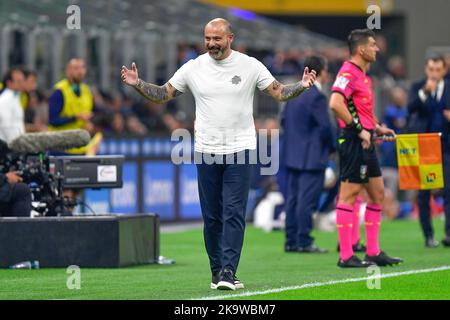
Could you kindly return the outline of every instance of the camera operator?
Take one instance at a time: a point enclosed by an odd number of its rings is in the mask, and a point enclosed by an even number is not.
[[[17,172],[9,172],[5,174],[0,173],[0,217],[29,217],[31,212],[31,192],[28,186],[24,183],[22,183],[22,179]]]
[[[31,212],[31,191],[28,186],[28,185],[22,182],[23,180],[16,170],[5,173],[0,172],[0,217],[29,217]],[[4,160],[4,155],[9,152],[8,146],[6,142],[0,139],[0,162]]]

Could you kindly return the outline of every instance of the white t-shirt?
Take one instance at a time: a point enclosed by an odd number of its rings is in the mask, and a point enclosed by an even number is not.
[[[5,89],[0,96],[0,138],[8,143],[9,143],[16,138],[21,135],[25,133],[24,118],[24,112],[20,100],[20,94],[9,89]]]
[[[256,135],[253,117],[253,101],[255,89],[265,90],[275,79],[263,64],[254,58],[233,50],[228,58],[221,60],[215,60],[206,53],[184,64],[173,76],[168,82],[182,93],[189,89],[195,98],[196,108],[195,133],[195,151],[204,153],[227,154],[238,152],[247,149],[256,149]]]

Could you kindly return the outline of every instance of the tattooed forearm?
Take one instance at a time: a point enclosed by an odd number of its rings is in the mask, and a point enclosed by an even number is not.
[[[263,92],[271,96],[275,99],[279,101],[286,101],[290,99],[294,98],[298,96],[304,91],[307,89],[302,86],[301,82],[293,83],[295,84],[284,85],[275,80],[270,86],[266,88]]]
[[[138,79],[137,83],[134,87],[141,95],[150,100],[157,103],[162,103],[166,102],[169,98],[168,96],[168,92],[166,86],[159,86],[152,84],[146,82],[140,79]]]
[[[283,86],[280,97],[280,100],[285,101],[294,98],[298,96],[304,91],[306,90],[301,83],[302,82],[297,82],[297,83],[286,85]]]

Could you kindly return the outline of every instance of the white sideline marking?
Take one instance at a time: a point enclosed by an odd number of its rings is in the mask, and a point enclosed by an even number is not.
[[[301,285],[284,287],[280,288],[270,289],[262,291],[250,291],[227,295],[221,295],[198,298],[192,300],[220,300],[228,298],[244,297],[260,295],[283,292],[286,291],[304,289],[325,286],[346,283],[356,282],[361,281],[365,281],[369,279],[386,278],[402,276],[415,274],[436,272],[441,271],[450,270],[450,266],[443,266],[441,267],[424,269],[412,270],[402,272],[398,272],[382,274],[378,277],[369,276],[367,277],[354,278],[350,278],[339,280],[334,280],[323,282],[308,283]]]

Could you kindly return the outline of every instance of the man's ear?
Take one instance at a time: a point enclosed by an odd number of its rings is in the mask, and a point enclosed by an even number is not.
[[[359,46],[359,49],[358,47],[360,54],[360,55],[364,55],[365,51],[364,47],[363,46]]]

